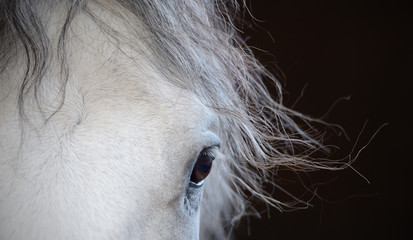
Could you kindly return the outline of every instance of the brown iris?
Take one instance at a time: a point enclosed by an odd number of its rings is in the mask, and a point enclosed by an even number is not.
[[[203,150],[198,157],[197,162],[196,162],[191,175],[190,181],[196,184],[197,184],[203,181],[208,175],[212,167],[212,163],[215,158],[208,150]]]

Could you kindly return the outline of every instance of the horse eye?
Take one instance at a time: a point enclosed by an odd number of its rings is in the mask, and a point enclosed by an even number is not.
[[[207,177],[212,167],[212,163],[215,158],[216,157],[212,154],[210,149],[205,149],[200,153],[194,166],[191,174],[190,181],[197,186],[201,186],[203,184],[203,180]]]

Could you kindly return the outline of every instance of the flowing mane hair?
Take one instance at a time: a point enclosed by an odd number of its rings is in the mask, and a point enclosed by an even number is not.
[[[214,177],[206,182],[201,218],[201,237],[221,239],[228,234],[228,225],[223,224],[227,221],[234,223],[239,217],[248,212],[251,196],[281,210],[292,206],[276,199],[264,190],[263,184],[272,183],[278,168],[286,168],[296,171],[304,171],[331,168],[333,162],[314,159],[312,153],[324,149],[321,143],[322,134],[312,127],[315,122],[323,124],[321,120],[312,119],[284,106],[281,85],[274,76],[260,64],[242,38],[236,26],[243,20],[239,17],[243,6],[235,1],[205,0],[134,0],[96,1],[98,6],[113,14],[114,18],[121,20],[128,28],[128,35],[123,34],[110,24],[111,19],[100,19],[90,7],[91,2],[84,0],[51,1],[43,0],[2,0],[0,6],[0,75],[1,77],[18,52],[23,52],[26,60],[22,79],[17,79],[20,88],[17,104],[21,117],[25,118],[25,102],[29,99],[43,101],[37,90],[51,65],[52,60],[57,60],[61,68],[61,104],[64,103],[65,85],[71,73],[70,66],[65,58],[71,49],[66,43],[72,21],[81,14],[88,17],[98,24],[107,37],[117,44],[136,41],[146,41],[153,55],[147,57],[172,83],[196,94],[203,103],[212,109],[219,117],[220,125],[221,151],[224,159],[214,166]],[[52,8],[56,4],[62,4],[66,10],[56,48],[51,44],[42,15]],[[139,20],[149,30],[143,35],[135,24]],[[270,94],[263,81],[273,86]],[[136,40],[124,41],[134,35]]]

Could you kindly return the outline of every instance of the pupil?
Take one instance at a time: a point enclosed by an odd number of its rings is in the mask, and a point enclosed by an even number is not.
[[[211,166],[203,164],[200,164],[199,167],[200,170],[204,172],[205,172],[205,173],[210,171]]]

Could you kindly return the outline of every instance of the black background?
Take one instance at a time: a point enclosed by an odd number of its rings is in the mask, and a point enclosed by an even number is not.
[[[286,75],[282,82],[286,89],[285,104],[292,106],[305,88],[304,93],[294,108],[315,117],[321,117],[338,98],[350,96],[350,100],[339,102],[329,114],[327,121],[341,125],[348,133],[350,142],[343,137],[332,137],[328,143],[340,146],[342,154],[349,153],[361,132],[361,138],[355,150],[361,149],[382,125],[388,124],[382,128],[352,166],[366,178],[368,182],[351,169],[333,172],[323,171],[306,176],[317,188],[317,196],[311,202],[313,206],[307,209],[290,212],[280,212],[272,208],[268,217],[265,212],[261,218],[244,218],[234,233],[235,239],[410,239],[412,234],[411,205],[411,167],[413,146],[412,135],[412,90],[411,86],[413,66],[411,49],[413,25],[411,17],[413,9],[405,2],[386,1],[316,1],[279,0],[273,1],[247,1],[255,20],[245,17],[251,23],[240,27],[245,37],[259,59],[275,73],[280,73],[276,66]],[[299,193],[303,190],[297,182],[297,190],[289,186],[288,190]],[[266,209],[257,202],[257,210]]]

